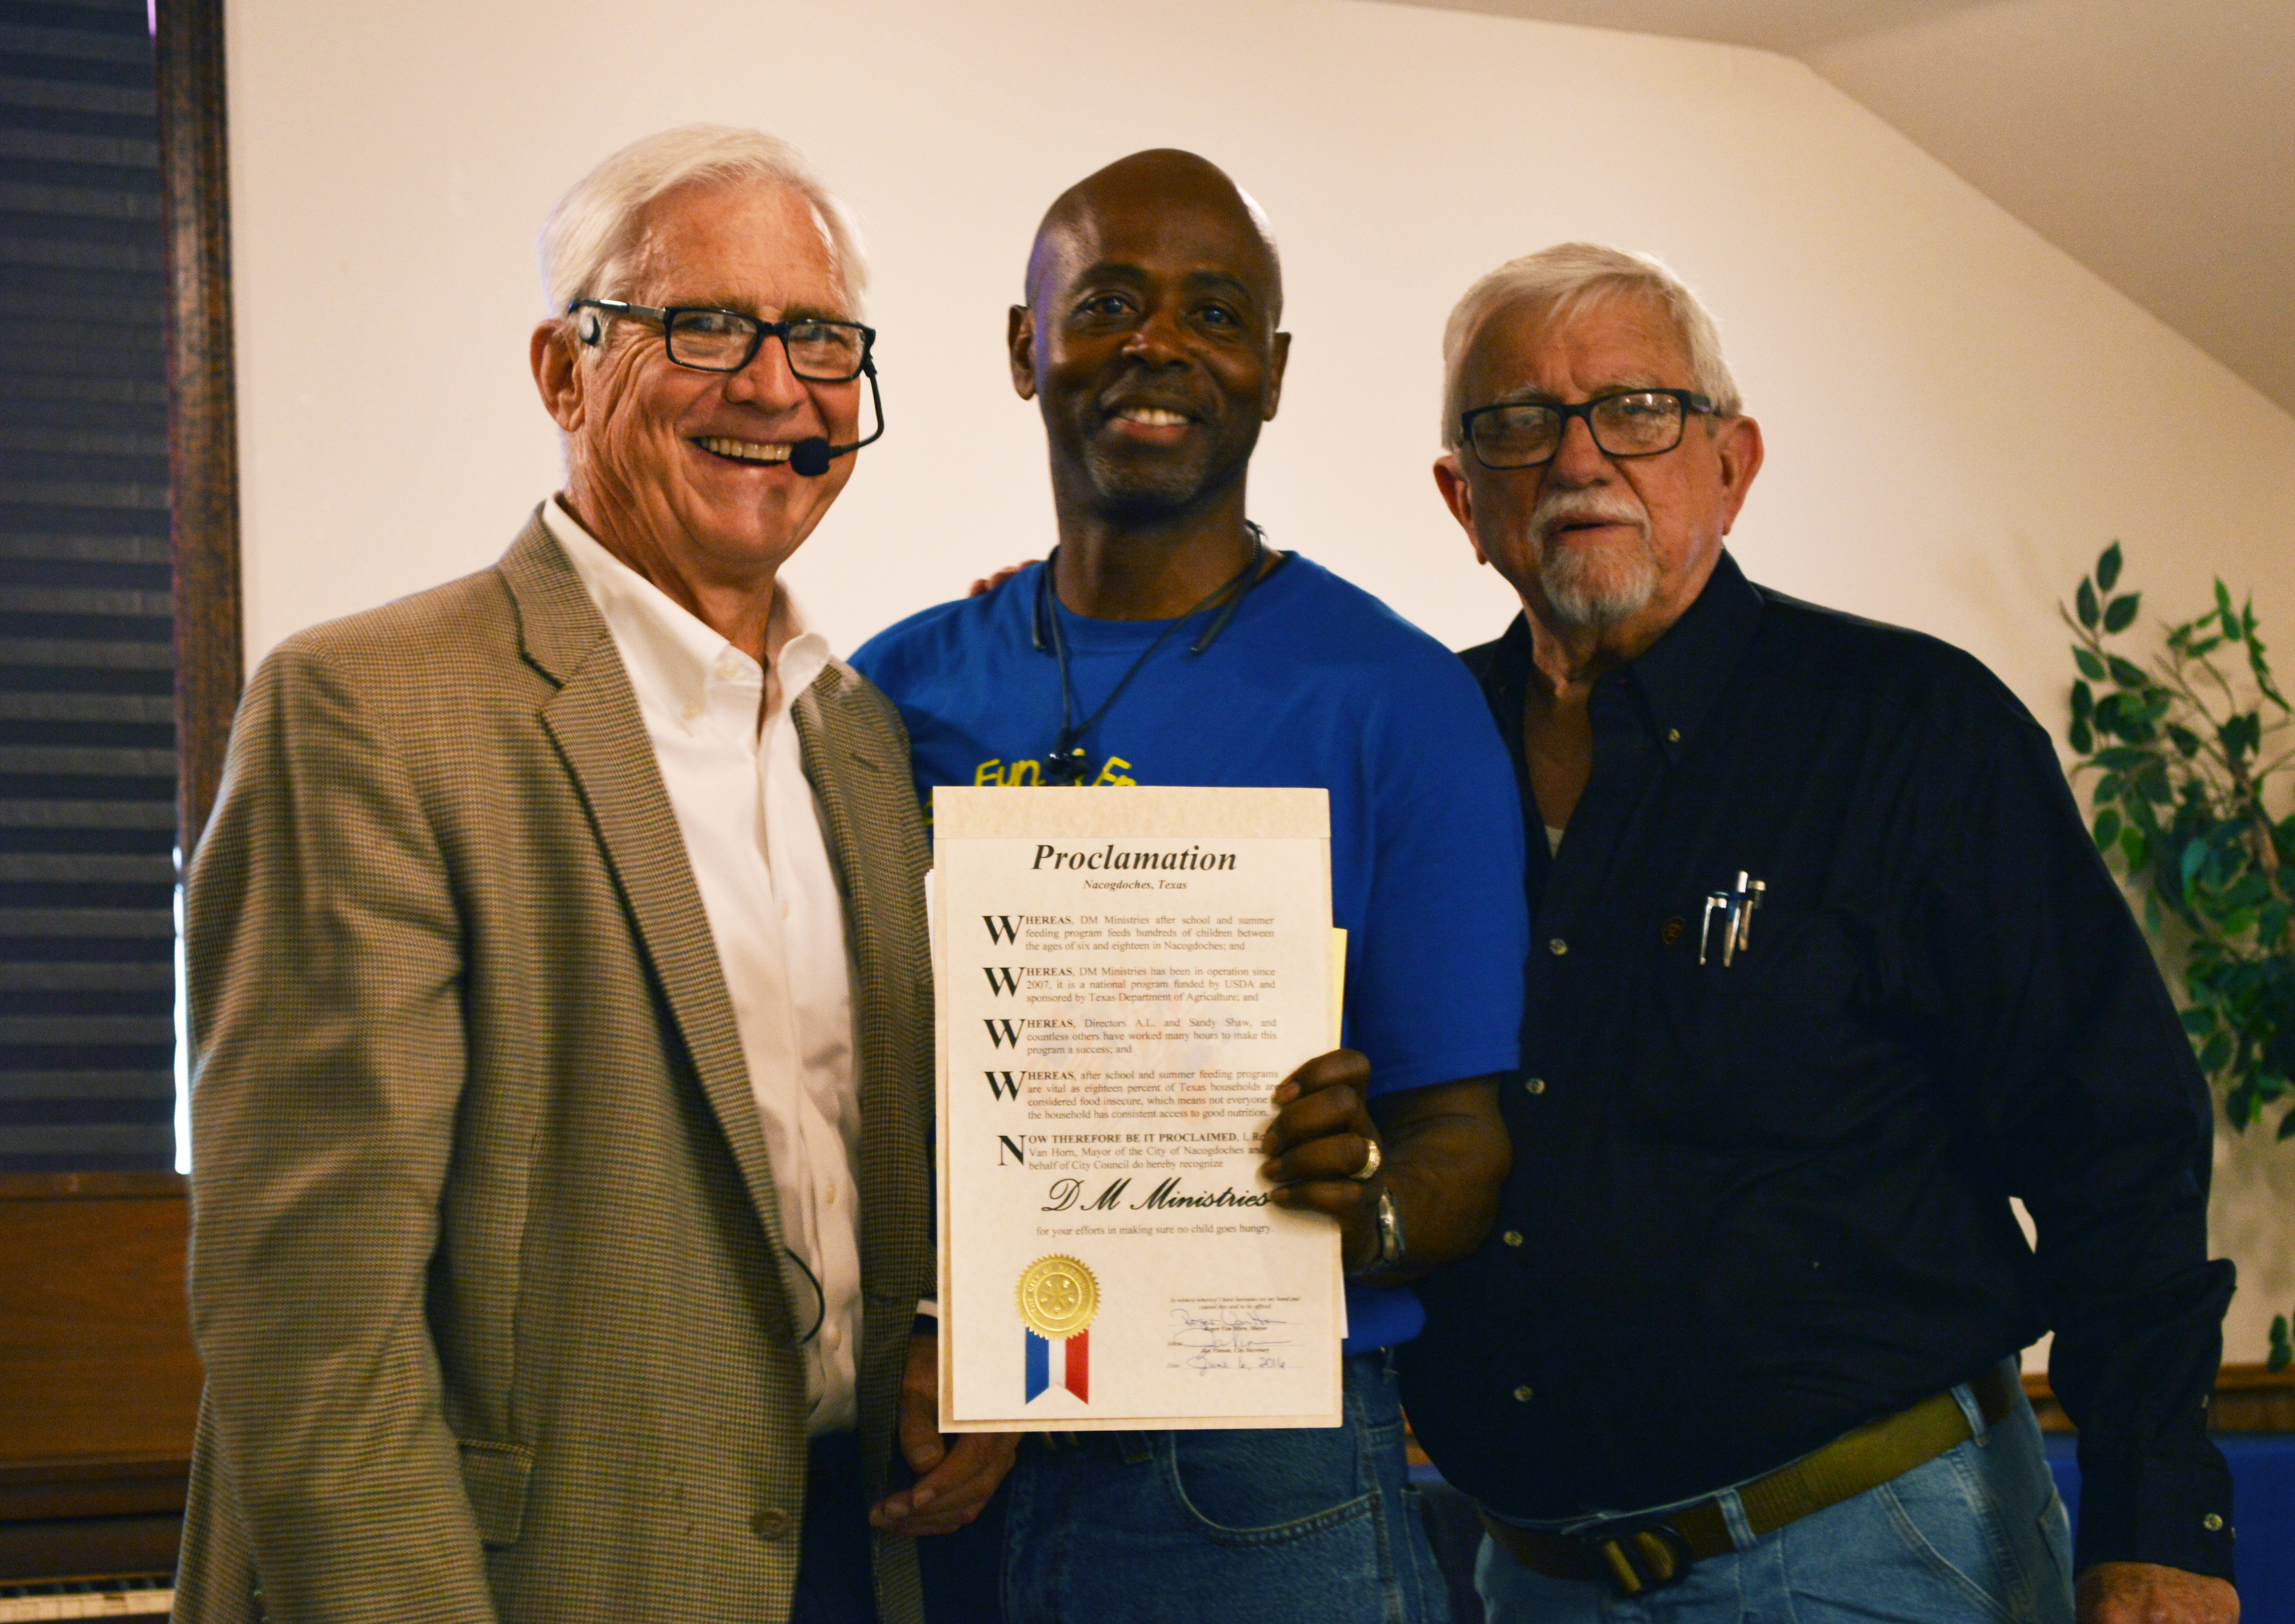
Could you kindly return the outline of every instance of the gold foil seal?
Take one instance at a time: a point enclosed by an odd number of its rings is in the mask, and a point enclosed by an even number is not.
[[[1017,1288],[1017,1311],[1030,1328],[1047,1339],[1066,1339],[1084,1331],[1095,1318],[1098,1305],[1098,1291],[1095,1276],[1082,1261],[1067,1255],[1055,1254],[1038,1259],[1023,1271]]]

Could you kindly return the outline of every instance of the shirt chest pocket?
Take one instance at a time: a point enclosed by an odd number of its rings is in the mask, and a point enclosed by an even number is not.
[[[1718,908],[1710,921],[1701,965],[1695,914],[1657,959],[1646,1007],[1649,1018],[1622,1035],[1622,1051],[1637,1057],[1622,1081],[1645,1123],[1671,1123],[1671,1132],[1715,1147],[1828,1144],[1854,1130],[1870,1091],[1862,1087],[1886,1041],[1870,1011],[1870,928],[1842,910],[1763,902],[1735,951],[1725,951],[1726,919]]]

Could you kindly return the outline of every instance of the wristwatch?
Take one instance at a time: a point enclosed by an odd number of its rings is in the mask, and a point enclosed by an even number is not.
[[[1401,1262],[1406,1249],[1406,1239],[1392,1190],[1382,1185],[1377,1196],[1375,1211],[1378,1247],[1372,1259],[1361,1268],[1349,1272],[1358,1277],[1385,1272]]]

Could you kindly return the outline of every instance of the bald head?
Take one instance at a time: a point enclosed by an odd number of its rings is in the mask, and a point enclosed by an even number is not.
[[[1099,170],[1063,192],[1045,215],[1029,259],[1025,303],[1010,310],[1007,341],[1016,392],[1041,404],[1065,543],[1082,519],[1160,535],[1153,548],[1168,548],[1172,535],[1190,535],[1221,580],[1240,564],[1244,476],[1262,425],[1275,416],[1290,342],[1279,330],[1280,278],[1275,247],[1261,211],[1221,169],[1190,152],[1160,150],[1137,153]]]
[[[1279,257],[1265,213],[1221,169],[1198,155],[1178,149],[1153,149],[1120,159],[1071,186],[1051,203],[1037,230],[1027,265],[1025,295],[1029,307],[1041,313],[1044,290],[1099,257],[1111,216],[1164,215],[1175,221],[1224,225],[1232,259],[1229,273],[1253,285],[1270,333],[1279,322],[1282,297]]]

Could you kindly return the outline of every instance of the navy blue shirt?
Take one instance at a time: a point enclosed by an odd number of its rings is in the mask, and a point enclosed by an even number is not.
[[[1658,1506],[1744,1481],[1975,1375],[2054,1328],[2053,1386],[2082,1434],[2079,1563],[2134,1559],[2229,1575],[2230,1475],[2203,1428],[2233,1271],[2206,1256],[2211,1105],[2149,951],[2090,841],[2045,731],[1978,661],[1933,639],[1800,603],[1750,584],[1726,554],[1700,599],[1640,660],[1601,676],[1590,698],[1594,765],[1557,853],[1527,846],[1534,941],[1525,973],[1524,1081],[1505,1094],[1515,1157],[1496,1236],[1471,1258],[1421,1284],[1430,1323],[1405,1358],[1405,1400],[1419,1438],[1449,1478],[1501,1512],[1531,1520]],[[1520,744],[1531,639],[1520,618],[1501,640],[1465,655],[1515,753],[1519,793],[1538,820]],[[1767,884],[1744,949],[1726,964],[1704,902],[1744,875]],[[2037,1221],[2036,1253],[2011,1213],[2014,1195]]]
[[[1330,799],[1334,924],[1348,931],[1344,1041],[1369,1057],[1373,1096],[1515,1069],[1523,992],[1518,970],[1527,940],[1519,805],[1507,757],[1474,683],[1453,655],[1368,595],[1295,553],[1255,585],[1201,655],[1190,649],[1215,616],[1208,613],[1164,641],[1082,740],[1094,767],[1090,783],[1326,788]],[[1171,623],[1100,621],[1070,614],[1038,585],[1045,566],[1035,565],[982,596],[942,605],[900,622],[857,650],[852,663],[894,700],[908,727],[920,797],[938,784],[1036,786],[1063,719],[1058,662],[1031,633],[1038,611],[1059,616],[1080,718],[1091,715]],[[1347,1350],[1360,1352],[1409,1339],[1423,1318],[1409,1291],[1351,1289]]]

